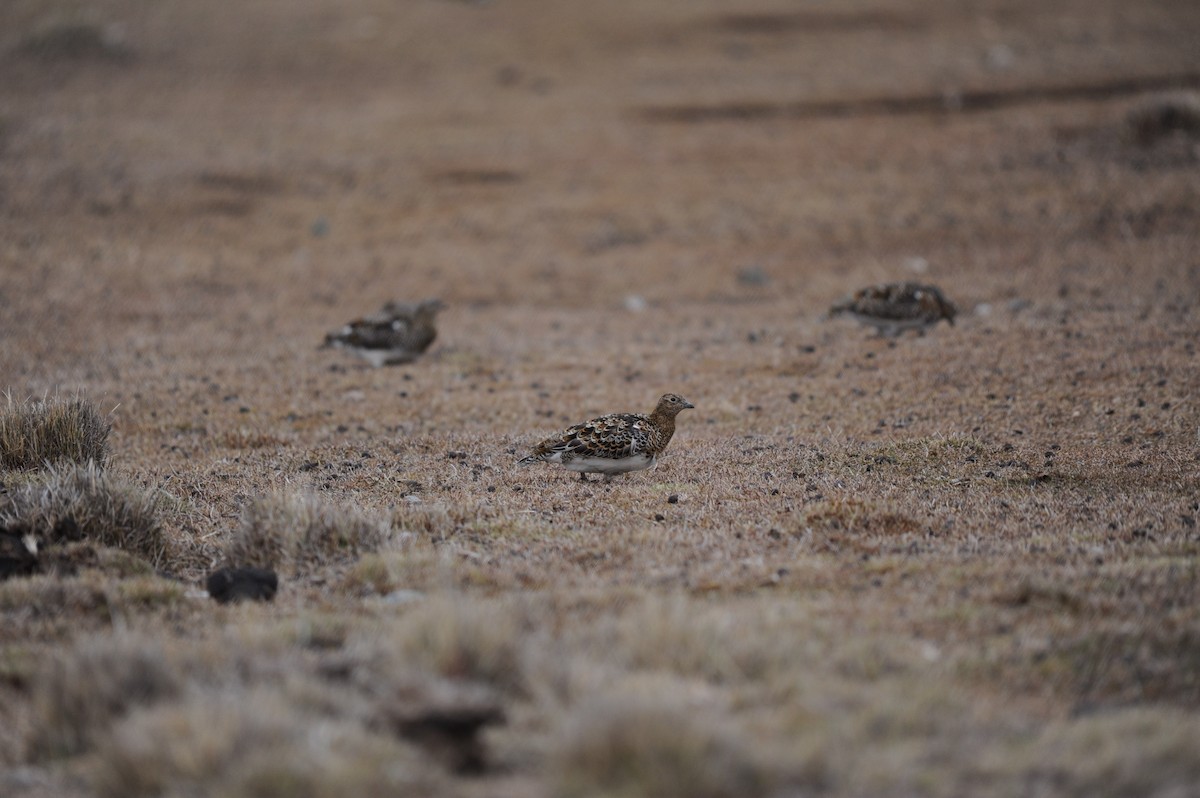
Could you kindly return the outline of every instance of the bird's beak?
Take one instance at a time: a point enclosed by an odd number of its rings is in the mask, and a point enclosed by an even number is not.
[[[686,409],[694,409],[695,406],[691,403],[685,400],[683,404],[683,408]]]

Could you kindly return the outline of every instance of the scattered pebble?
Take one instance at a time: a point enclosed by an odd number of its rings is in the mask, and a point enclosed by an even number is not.
[[[634,294],[626,296],[623,302],[624,308],[628,311],[638,313],[643,312],[648,308],[648,304],[644,297]]]
[[[995,44],[987,49],[985,57],[985,64],[990,70],[997,71],[1003,71],[1012,67],[1016,61],[1016,55],[1013,49],[1007,45],[1003,44]]]
[[[770,284],[770,276],[759,266],[749,266],[738,271],[737,278],[737,282],[743,285],[760,287]]]

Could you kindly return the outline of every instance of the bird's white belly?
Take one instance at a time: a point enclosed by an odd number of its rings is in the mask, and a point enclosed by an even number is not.
[[[921,317],[905,319],[886,319],[868,315],[858,314],[852,314],[861,324],[882,328],[898,330],[908,330],[928,326],[929,320]]]
[[[643,453],[624,458],[616,459],[593,457],[574,457],[564,464],[567,469],[578,472],[610,474],[620,474],[649,468],[656,464],[656,456]]]

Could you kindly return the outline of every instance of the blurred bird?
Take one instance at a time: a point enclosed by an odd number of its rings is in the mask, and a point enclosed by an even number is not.
[[[323,347],[343,348],[365,359],[375,366],[403,364],[413,361],[433,343],[437,334],[434,318],[445,305],[438,299],[428,299],[416,304],[389,302],[378,312],[353,321],[339,329],[326,335]]]
[[[37,573],[39,569],[38,554],[38,541],[34,535],[19,529],[0,530],[0,580],[16,576],[25,576]]]
[[[872,286],[862,289],[831,307],[830,316],[849,314],[862,324],[875,327],[881,336],[895,337],[905,330],[915,329],[922,333],[944,319],[952,326],[957,312],[956,306],[944,296],[938,287],[910,282],[899,282]]]
[[[695,406],[676,394],[667,393],[660,398],[654,411],[650,415],[619,413],[603,416],[571,427],[539,443],[530,455],[517,462],[523,467],[539,462],[557,463],[570,470],[580,472],[580,479],[587,482],[589,473],[602,473],[607,483],[615,475],[649,468],[656,464],[658,455],[664,451],[675,431],[675,418],[678,413]]]

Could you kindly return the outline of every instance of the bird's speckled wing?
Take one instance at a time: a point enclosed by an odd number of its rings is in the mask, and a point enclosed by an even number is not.
[[[374,348],[385,349],[394,347],[396,337],[396,328],[397,322],[393,320],[377,320],[363,318],[352,322],[330,336],[339,343],[346,346],[370,349]]]
[[[933,288],[904,283],[874,286],[863,289],[832,308],[833,312],[848,312],[884,321],[904,321],[927,318],[938,318],[941,314],[939,297]]]
[[[611,414],[573,426],[543,441],[535,447],[531,457],[541,459],[560,451],[565,459],[576,457],[595,457],[621,459],[646,451],[650,448],[651,438],[655,431],[648,417],[638,414]]]
[[[394,318],[386,319],[367,317],[354,321],[328,336],[326,341],[327,345],[337,345],[361,349],[424,351],[432,342],[436,336],[436,330],[430,326],[416,324],[409,318]]]

